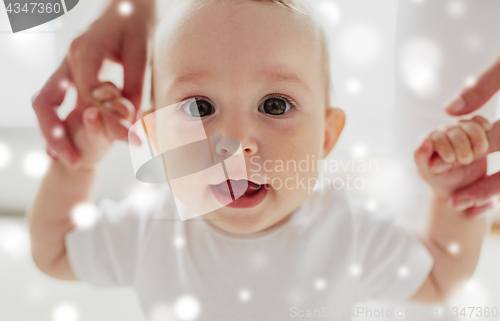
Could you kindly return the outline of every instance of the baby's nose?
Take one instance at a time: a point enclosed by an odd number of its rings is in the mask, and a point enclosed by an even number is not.
[[[232,155],[241,155],[245,154],[247,156],[252,156],[256,153],[257,149],[257,144],[253,143],[251,139],[245,139],[243,142],[233,137],[227,136],[220,136],[220,139],[218,139],[214,149],[217,154],[222,157],[228,157]]]

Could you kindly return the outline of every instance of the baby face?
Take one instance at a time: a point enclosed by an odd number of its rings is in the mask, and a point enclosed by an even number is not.
[[[153,70],[154,103],[157,110],[195,97],[196,103],[179,109],[185,117],[196,117],[203,125],[206,136],[224,136],[236,138],[241,144],[241,153],[233,156],[243,158],[247,173],[228,173],[230,177],[243,178],[233,186],[244,182],[248,193],[233,203],[204,215],[204,219],[227,232],[243,234],[258,232],[282,222],[304,201],[311,189],[318,174],[317,168],[311,169],[311,161],[318,160],[327,155],[335,143],[343,125],[343,113],[327,106],[323,73],[323,61],[319,36],[308,19],[276,4],[254,1],[204,1],[201,5],[194,1],[181,1],[170,8],[158,27],[155,39]],[[226,178],[220,178],[205,187],[219,196]],[[300,170],[298,164],[307,160],[310,162],[308,170]],[[286,166],[279,169],[280,162]]]

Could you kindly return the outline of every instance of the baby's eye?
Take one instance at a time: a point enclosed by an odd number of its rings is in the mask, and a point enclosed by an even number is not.
[[[194,117],[202,117],[210,115],[214,113],[214,107],[208,102],[204,100],[200,100],[196,99],[196,100],[188,104],[185,104],[182,108],[183,111]]]
[[[259,107],[259,111],[267,113],[273,115],[281,115],[288,111],[292,108],[290,103],[284,99],[278,98],[279,97],[274,97],[272,98],[266,99]]]

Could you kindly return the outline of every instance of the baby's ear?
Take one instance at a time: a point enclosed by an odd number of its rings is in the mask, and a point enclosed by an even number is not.
[[[334,147],[344,127],[346,118],[345,113],[340,108],[336,108],[328,107],[326,111],[325,126],[325,136],[323,150],[323,157],[326,157]]]

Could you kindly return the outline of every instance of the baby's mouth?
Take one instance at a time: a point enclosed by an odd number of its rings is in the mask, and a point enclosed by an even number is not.
[[[260,185],[250,181],[243,179],[238,180],[231,179],[224,181],[219,184],[213,186],[217,188],[222,194],[229,196],[233,198],[238,198],[241,196],[252,196],[256,194],[261,190],[264,185]]]

